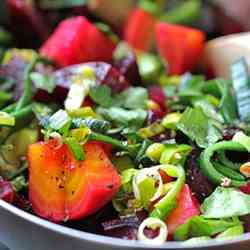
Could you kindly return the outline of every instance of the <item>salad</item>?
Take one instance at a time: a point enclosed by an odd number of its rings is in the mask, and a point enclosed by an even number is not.
[[[220,31],[207,28],[201,14],[215,5],[197,0],[179,1],[117,1],[89,1],[43,0],[31,2],[22,0],[6,0],[3,7],[8,11],[8,17],[1,17],[0,42],[1,47],[0,86],[0,199],[47,220],[84,231],[152,244],[162,244],[168,241],[183,241],[187,244],[194,244],[212,239],[229,239],[250,231],[250,89],[248,67],[246,58],[240,58],[231,65],[229,79],[216,78],[211,70],[202,68],[202,56],[206,46],[206,40],[223,34],[241,31],[245,28],[238,20],[230,31],[223,26]]]

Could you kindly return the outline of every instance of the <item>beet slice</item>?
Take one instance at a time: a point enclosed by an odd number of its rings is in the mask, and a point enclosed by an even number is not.
[[[81,71],[82,68],[87,66],[91,68],[92,68],[95,73],[97,85],[105,84],[111,88],[113,93],[117,93],[125,89],[130,85],[129,83],[123,75],[116,69],[109,64],[104,62],[93,62],[89,63],[85,63],[67,67],[54,72],[54,75],[57,86],[55,92],[59,92],[61,94],[66,94],[72,83],[72,78]]]

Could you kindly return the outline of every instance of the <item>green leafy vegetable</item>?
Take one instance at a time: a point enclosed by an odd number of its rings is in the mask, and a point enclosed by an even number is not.
[[[94,86],[90,88],[90,90],[89,94],[93,101],[100,105],[101,106],[107,108],[111,106],[112,104],[111,90],[108,86],[102,85],[98,86]]]
[[[186,240],[190,238],[197,237],[209,236],[210,237],[214,236],[219,233],[221,233],[230,228],[241,225],[241,222],[237,219],[223,219],[218,220],[212,219],[207,219],[201,216],[194,216],[185,223],[177,228],[174,234],[174,239],[177,241],[182,241]]]
[[[206,199],[205,200],[201,207],[201,209],[205,218],[228,218],[232,217],[245,215],[250,214],[250,195],[248,195],[235,188],[231,188],[217,187],[217,189]]]
[[[121,93],[121,94],[117,96],[118,101],[122,101],[122,105],[121,106],[128,109],[146,109],[147,105],[148,96],[148,92],[147,89],[140,87],[131,87]]]
[[[11,183],[15,191],[16,192],[18,193],[19,192],[27,188],[28,188],[28,183],[23,175],[21,175],[17,177],[12,180]]]
[[[59,110],[49,118],[49,127],[55,130],[60,130],[67,126],[68,127],[69,127],[71,123],[71,119],[67,112],[63,110]]]
[[[97,111],[102,116],[109,121],[113,123],[117,126],[129,127],[135,129],[136,129],[140,128],[143,124],[147,116],[147,112],[144,110],[140,109],[130,110],[126,110],[122,108],[118,107],[112,107],[108,109],[102,108],[98,108]]]
[[[189,73],[187,73],[182,76],[181,81],[179,88],[179,96],[185,96],[185,93],[189,93],[194,96],[198,96],[202,94],[201,91],[203,86],[205,82],[205,79],[203,75],[193,75]],[[191,94],[192,93],[194,94]]]
[[[207,116],[210,118],[215,120],[219,122],[219,123],[223,123],[224,121],[224,120],[220,113],[216,110],[215,106],[208,102],[209,101],[205,99],[205,96],[201,96],[203,97],[193,98],[192,103],[194,107],[200,107],[206,115]]]
[[[234,135],[233,140],[234,141],[239,143],[246,148],[247,151],[250,152],[250,137],[245,134],[244,133],[240,131],[241,132],[238,132]]]
[[[238,225],[233,227],[232,227],[228,229],[224,232],[218,235],[216,238],[228,238],[228,237],[230,238],[241,235],[244,233],[244,227],[242,225]]]
[[[34,84],[38,89],[42,89],[48,92],[49,93],[53,93],[54,90],[56,86],[55,81],[52,75],[48,75],[39,73],[38,72],[34,72],[30,74],[30,77]]]
[[[219,89],[221,93],[221,97],[219,106],[219,110],[223,117],[225,121],[226,122],[230,124],[234,123],[237,119],[237,111],[235,99],[231,89],[231,85],[229,82],[222,79],[216,79],[215,82]]]
[[[177,123],[177,128],[180,130],[192,140],[196,142],[200,147],[204,148],[216,142],[220,139],[222,138],[222,136],[221,132],[212,119],[208,118],[200,107],[195,107],[197,108],[187,108],[183,114],[178,124]]]
[[[147,109],[148,92],[145,88],[139,87],[132,87],[127,89],[114,97],[111,96],[111,90],[108,86],[102,85],[100,86],[95,86],[90,89],[90,96],[93,100],[94,101],[102,107],[104,108],[115,107],[122,107],[124,108],[133,110],[134,109]]]

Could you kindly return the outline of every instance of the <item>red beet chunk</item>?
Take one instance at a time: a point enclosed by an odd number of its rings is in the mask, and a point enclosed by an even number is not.
[[[88,66],[92,68],[93,69],[95,73],[96,79],[98,85],[105,84],[111,88],[114,94],[115,93],[119,92],[129,87],[129,83],[126,79],[117,69],[113,68],[110,64],[102,62],[92,62],[94,63],[89,63],[81,64],[64,68],[55,72],[54,75],[57,85],[56,92],[59,91],[60,93],[64,91],[66,94],[72,82],[72,78],[81,71],[82,67]]]
[[[13,203],[15,198],[15,193],[12,186],[10,182],[6,181],[1,177],[0,178],[0,199],[1,199],[9,203]]]
[[[93,61],[106,61],[110,62],[112,59],[113,50],[115,49],[116,45],[110,38],[100,31],[91,23],[84,17],[79,16],[71,18],[65,20],[60,23],[54,32],[50,37],[45,43],[40,50],[41,54],[49,58],[54,61],[57,65],[61,67],[65,67],[70,65]]]

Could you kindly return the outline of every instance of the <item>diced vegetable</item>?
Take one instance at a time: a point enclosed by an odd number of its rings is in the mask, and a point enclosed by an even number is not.
[[[174,25],[161,22],[157,24],[156,29],[157,44],[159,52],[162,58],[165,62],[167,66],[167,72],[172,75],[177,74],[182,74],[188,71],[193,69],[196,65],[200,57],[204,47],[205,34],[199,30],[194,29],[182,26]]]
[[[200,214],[200,210],[198,201],[197,201],[193,195],[191,190],[188,185],[185,185],[182,189],[182,190],[178,196],[177,201],[177,206],[170,214],[167,218],[166,221],[170,235],[173,235],[177,227],[183,224],[189,219],[194,216],[196,216]]]
[[[70,219],[79,219],[92,214],[112,199],[118,190],[120,183],[120,178],[111,162],[110,162],[101,146],[97,143],[93,142],[89,143],[84,146],[86,157],[84,161],[76,161],[65,144],[58,148],[56,141],[51,140],[47,143],[41,142],[36,144],[32,144],[29,148],[28,156],[29,164],[29,195],[34,211],[40,216],[53,221],[62,221]]]
[[[112,61],[112,53],[115,48],[115,44],[84,17],[79,16],[64,20],[59,26],[58,26],[54,32],[40,50],[41,54],[47,57],[55,62],[58,66],[63,67],[70,65],[75,64],[91,61]]]
[[[124,34],[124,40],[127,42],[135,49],[146,51],[150,50],[153,41],[154,35],[154,29],[156,22],[156,20],[154,16],[149,12],[141,8],[137,8],[133,10],[132,10],[129,16],[128,17],[126,25],[125,23]]]

